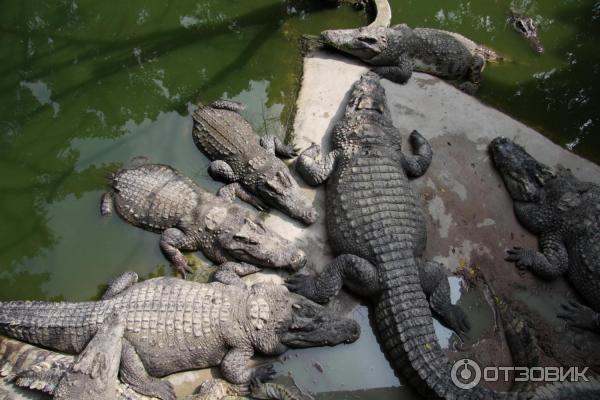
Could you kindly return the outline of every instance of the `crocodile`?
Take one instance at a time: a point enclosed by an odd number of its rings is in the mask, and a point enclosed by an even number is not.
[[[19,387],[35,390],[40,390],[56,398],[58,384],[77,362],[75,356],[51,351],[22,342],[0,336],[0,377],[5,384],[13,383]],[[181,400],[234,400],[257,399],[290,400],[314,400],[312,396],[304,393],[296,386],[292,387],[280,384],[255,380],[251,382],[249,395],[247,388],[232,384],[222,379],[211,379],[202,383],[195,394],[186,396]],[[111,400],[151,400],[156,398],[142,395],[134,391],[126,384],[120,382],[115,371],[111,371],[110,376],[116,384],[116,390],[111,397],[102,397]],[[104,373],[103,367],[113,365],[120,360],[120,351],[111,347],[105,354],[111,357],[108,363],[97,363],[97,372]],[[97,389],[95,395],[82,395],[78,393],[71,393],[71,397],[62,397],[66,399],[73,399],[92,398],[96,400],[100,400]],[[108,339],[109,346],[118,345],[121,338],[118,334]],[[121,329],[114,324],[111,329]],[[6,400],[10,399],[8,392],[6,392]],[[99,380],[90,382],[96,385]],[[0,387],[0,400],[3,391]],[[90,348],[91,343],[86,346],[86,350]],[[93,338],[99,338],[97,333]],[[90,388],[89,384],[83,387]]]
[[[102,195],[101,210],[102,215],[109,215],[114,208],[123,219],[135,226],[161,234],[160,247],[163,253],[177,271],[185,277],[186,273],[193,271],[180,250],[201,250],[208,258],[217,263],[223,263],[229,261],[242,261],[265,267],[296,270],[302,267],[307,259],[304,252],[282,237],[267,229],[255,212],[232,202],[231,191],[225,186],[215,195],[203,189],[190,179],[172,167],[159,164],[145,164],[131,169],[123,169],[112,175],[111,182],[112,190]]]
[[[383,349],[394,368],[401,375],[427,399],[517,399],[534,397],[537,391],[510,393],[493,391],[482,386],[465,389],[458,387],[452,379],[452,365],[438,343],[433,326],[432,310],[447,325],[459,333],[467,331],[468,325],[464,313],[450,302],[447,277],[444,267],[438,263],[423,260],[422,255],[426,242],[426,226],[421,206],[408,178],[423,176],[432,160],[432,150],[425,138],[414,130],[409,137],[413,152],[407,155],[401,151],[401,137],[397,129],[393,126],[383,87],[377,74],[369,71],[354,84],[342,118],[335,125],[332,132],[331,152],[321,156],[319,146],[313,144],[298,156],[297,169],[309,184],[316,185],[326,182],[326,218],[329,242],[337,257],[318,274],[295,273],[286,283],[289,289],[318,302],[328,302],[344,285],[355,293],[371,300],[374,312],[373,321]]]
[[[369,71],[354,84],[343,116],[334,127],[331,140],[332,151],[321,157],[319,145],[314,144],[299,155],[296,166],[302,177],[312,186],[326,182],[326,221],[330,244],[337,257],[317,276],[300,273],[288,278],[287,285],[289,289],[318,302],[327,302],[345,285],[355,293],[372,299],[374,304],[375,322],[384,349],[395,367],[427,395],[436,394],[444,399],[461,393],[450,381],[448,362],[436,341],[430,307],[445,324],[461,335],[468,331],[468,323],[462,310],[450,302],[450,292],[445,268],[439,263],[422,260],[421,256],[426,244],[425,218],[417,197],[407,177],[418,177],[424,174],[432,160],[432,150],[425,138],[414,130],[409,137],[415,154],[401,153],[401,137],[392,122],[384,91],[377,74]]]
[[[374,67],[374,71],[381,76],[397,83],[406,83],[410,78],[413,71],[429,73],[448,80],[461,81],[459,88],[469,93],[474,93],[480,84],[481,73],[486,63],[499,61],[502,57],[492,50],[476,43],[458,33],[428,28],[410,28],[406,23],[387,27],[379,25],[348,29],[327,30],[321,33],[321,41],[326,45],[358,58]]]
[[[253,369],[248,368],[248,362],[256,352],[268,355],[280,355],[290,347],[299,348],[354,342],[360,335],[360,327],[353,319],[341,317],[304,297],[289,292],[284,286],[271,283],[258,283],[248,288],[239,277],[256,271],[248,264],[228,263],[215,276],[216,282],[201,284],[170,277],[155,278],[137,284],[137,275],[131,272],[125,273],[114,280],[101,300],[76,303],[31,302],[27,301],[0,302],[0,334],[50,349],[71,354],[79,354],[113,310],[123,315],[125,332],[123,337],[119,376],[121,381],[128,384],[139,393],[165,400],[173,400],[175,395],[171,384],[158,378],[180,371],[218,366],[224,378],[233,384],[246,385],[253,379],[268,380],[274,372],[271,364],[263,365]]]
[[[509,18],[509,24],[526,39],[530,46],[536,53],[540,54],[544,52],[544,48],[539,37],[538,31],[537,27],[533,18],[524,14],[511,10]]]
[[[570,170],[560,166],[555,170],[535,160],[524,148],[513,141],[503,137],[493,139],[489,146],[494,165],[499,172],[512,199],[516,216],[523,226],[538,237],[541,251],[518,247],[508,250],[507,260],[515,263],[518,268],[527,269],[543,279],[552,280],[564,275],[590,307],[573,302],[564,305],[564,312],[558,315],[566,319],[571,325],[600,332],[600,186],[589,182],[584,182],[574,177]]]
[[[208,105],[200,105],[193,114],[193,138],[196,145],[211,161],[208,171],[212,178],[228,183],[227,188],[240,198],[260,207],[271,206],[306,224],[312,224],[318,219],[318,213],[312,204],[303,193],[284,162],[277,157],[290,158],[297,154],[297,150],[291,145],[285,145],[277,136],[267,135],[259,138],[251,126],[239,113],[245,106],[234,101],[221,100]]]

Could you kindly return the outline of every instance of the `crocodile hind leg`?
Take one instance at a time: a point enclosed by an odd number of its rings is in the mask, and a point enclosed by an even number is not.
[[[281,158],[290,158],[294,157],[298,155],[299,149],[291,144],[289,145],[284,144],[279,138],[273,135],[266,135],[260,138],[260,145],[272,154],[274,154]]]
[[[138,282],[138,277],[137,273],[131,271],[127,271],[114,279],[108,284],[108,287],[100,300],[106,300],[111,298],[119,294],[125,290],[129,288]]]
[[[415,178],[423,175],[427,170],[431,163],[433,154],[430,143],[417,131],[413,130],[408,138],[414,154],[411,155],[402,153],[402,164],[403,168],[408,175]]]
[[[474,56],[469,67],[468,77],[468,81],[464,82],[459,85],[459,89],[463,91],[468,94],[472,95],[476,93],[479,87],[481,80],[481,73],[485,64],[485,60],[480,56]]]
[[[144,395],[157,397],[162,400],[175,400],[176,396],[172,385],[167,381],[156,378],[149,375],[134,347],[124,338],[123,343],[122,356],[120,368],[120,377],[121,381],[128,384],[137,392]]]
[[[112,193],[108,192],[104,192],[101,198],[101,204],[100,211],[102,216],[107,216],[112,214],[113,206],[113,200]]]
[[[432,261],[422,262],[419,270],[421,286],[429,301],[430,307],[441,320],[443,324],[452,330],[463,339],[470,327],[467,318],[462,309],[455,305],[451,304],[450,289],[448,278],[445,268],[439,263]]]
[[[398,65],[394,66],[386,66],[378,67],[374,68],[374,72],[383,78],[384,78],[396,83],[403,84],[407,82],[412,75],[413,69],[413,63],[412,58],[405,56],[401,56],[398,60]]]
[[[319,303],[326,303],[338,293],[344,285],[353,292],[365,297],[370,297],[376,295],[379,291],[379,283],[376,267],[368,261],[355,255],[348,254],[344,254],[337,257],[329,264],[325,268],[322,273],[316,276],[301,274],[296,274],[287,279],[286,285],[290,291],[295,292]]]
[[[181,273],[185,279],[187,272],[192,272],[192,268],[188,264],[187,260],[183,255],[180,250],[197,250],[197,243],[195,239],[187,236],[180,230],[176,228],[168,228],[162,234],[160,244],[160,248],[165,256],[176,270],[176,271]]]
[[[218,190],[217,195],[222,198],[231,203],[236,197],[245,202],[248,203],[260,211],[265,211],[270,207],[265,203],[258,197],[249,192],[242,187],[240,183],[235,182],[222,187]]]
[[[239,263],[235,262],[226,262],[221,264],[218,269],[214,276],[214,280],[228,285],[233,285],[242,287],[246,289],[246,284],[239,278],[253,273],[259,272],[260,268],[248,263],[242,262]]]

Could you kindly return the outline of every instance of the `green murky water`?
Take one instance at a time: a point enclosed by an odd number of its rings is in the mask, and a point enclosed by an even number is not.
[[[134,270],[144,277],[171,273],[157,246],[159,236],[129,227],[117,218],[102,219],[99,215],[99,201],[108,173],[137,155],[173,165],[211,189],[218,187],[206,175],[207,161],[191,143],[189,107],[199,100],[208,102],[225,96],[248,103],[245,114],[259,133],[269,132],[284,136],[292,120],[294,98],[301,66],[297,38],[302,34],[316,34],[326,28],[359,26],[366,22],[365,16],[349,7],[324,7],[324,1],[240,0],[152,1],[131,0],[127,2],[68,0],[50,2],[5,0],[0,2],[0,211],[0,299],[57,299],[80,300],[95,298],[107,280],[125,270]],[[458,31],[503,53],[510,61],[486,69],[480,98],[538,129],[557,142],[594,161],[600,162],[598,127],[600,61],[596,44],[600,38],[600,2],[591,0],[515,2],[496,0],[464,1],[391,0],[395,23],[406,22],[413,26],[429,26]],[[510,6],[528,9],[538,22],[546,54],[536,56],[521,37],[505,23]],[[384,392],[356,395],[363,387],[346,387],[330,383],[318,389],[353,392],[352,398],[384,398]],[[374,373],[369,388],[392,386],[397,382],[391,372]],[[357,382],[350,373],[340,371],[346,382]]]

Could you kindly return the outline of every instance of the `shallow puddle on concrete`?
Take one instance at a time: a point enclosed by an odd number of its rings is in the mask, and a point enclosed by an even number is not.
[[[304,390],[316,394],[318,399],[421,399],[412,390],[404,386],[403,381],[397,377],[383,353],[375,335],[375,330],[369,318],[369,308],[362,304],[353,309],[352,316],[361,326],[361,338],[353,344],[326,348],[315,348],[287,351],[276,365],[279,381],[285,382],[288,377],[293,377],[297,385]],[[477,343],[480,338],[493,332],[495,325],[493,312],[482,291],[476,288],[465,290],[464,281],[459,277],[451,277],[450,281],[452,302],[461,306],[466,313],[471,324],[468,341],[463,345],[453,332],[434,320],[434,327],[441,347],[451,350],[465,346],[469,347]]]

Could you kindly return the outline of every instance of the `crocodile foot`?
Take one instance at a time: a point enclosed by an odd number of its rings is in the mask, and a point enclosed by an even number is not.
[[[526,249],[519,247],[512,247],[514,248],[507,251],[508,255],[505,259],[506,261],[513,262],[519,269],[524,270],[530,267],[534,264],[535,253],[536,252],[530,249]]]
[[[316,279],[314,276],[305,274],[295,274],[286,279],[285,285],[290,291],[298,294],[318,303],[326,303],[330,300],[328,297],[320,295],[317,290],[316,285]]]
[[[276,373],[273,364],[265,364],[255,368],[252,374],[252,381],[264,382],[273,379]]]
[[[180,263],[176,265],[174,265],[174,268],[176,272],[181,274],[184,280],[185,279],[186,279],[188,273],[192,273],[194,271],[192,267],[186,262],[187,263]]]
[[[558,317],[565,320],[567,324],[573,327],[588,330],[599,332],[600,330],[600,325],[599,314],[592,309],[580,303],[571,300],[561,305],[564,310],[557,314]]]

